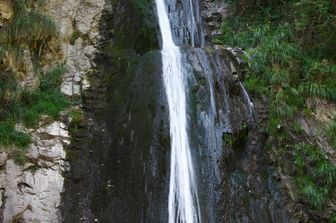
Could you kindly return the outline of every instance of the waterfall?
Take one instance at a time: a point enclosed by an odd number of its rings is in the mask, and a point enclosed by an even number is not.
[[[191,154],[189,144],[187,130],[185,81],[184,72],[181,61],[181,53],[179,47],[174,44],[171,27],[165,5],[164,0],[156,0],[156,5],[159,19],[159,23],[163,41],[162,46],[162,52],[163,76],[166,93],[168,101],[170,122],[171,149],[170,176],[168,204],[169,223],[173,223],[177,222],[186,223],[200,222],[200,215],[195,177]]]

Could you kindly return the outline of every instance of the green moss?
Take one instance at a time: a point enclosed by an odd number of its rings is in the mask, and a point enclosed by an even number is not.
[[[230,148],[233,144],[233,138],[232,134],[228,133],[224,133],[222,137],[222,138],[226,145],[230,146]]]
[[[243,123],[242,123],[239,131],[235,133],[223,133],[222,138],[223,142],[228,146],[237,151],[243,149],[247,140],[248,132],[248,126],[245,122]]]
[[[130,49],[134,50],[138,54],[143,54],[151,50],[158,48],[156,33],[156,26],[155,22],[156,20],[155,16],[152,12],[153,8],[152,7],[153,0],[130,0],[120,1],[112,0],[113,4],[124,4],[126,11],[121,13],[115,13],[116,17],[114,27],[118,27],[118,29],[109,30],[113,37],[113,47],[116,49]],[[126,21],[133,21],[131,22],[125,22]]]
[[[80,127],[83,120],[83,113],[81,109],[79,108],[72,108],[68,113],[68,115],[71,121],[69,126],[69,130],[71,134],[72,135],[73,135],[77,134],[78,130]]]

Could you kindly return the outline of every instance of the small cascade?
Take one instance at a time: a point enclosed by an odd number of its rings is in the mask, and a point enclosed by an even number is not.
[[[239,82],[241,88],[243,92],[244,99],[246,102],[248,108],[249,114],[249,118],[250,116],[251,121],[256,122],[256,114],[253,102],[251,100],[245,88],[241,82]]]
[[[191,155],[187,130],[186,106],[186,95],[184,71],[182,64],[180,48],[174,44],[170,23],[164,2],[164,0],[156,0],[156,5],[159,19],[159,23],[163,41],[162,46],[162,63],[163,77],[169,109],[171,145],[170,176],[169,189],[168,210],[169,214],[168,218],[170,223],[180,222],[183,223],[192,223],[200,221],[200,214],[198,202],[197,188],[195,178],[193,163]]]

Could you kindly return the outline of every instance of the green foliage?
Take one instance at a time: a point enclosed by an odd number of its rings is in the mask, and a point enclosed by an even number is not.
[[[318,56],[327,57],[336,60],[336,53],[334,49],[336,36],[336,6],[334,1],[330,0],[296,0],[293,4],[293,9],[294,7],[296,17],[295,24],[296,31],[298,32],[298,36],[302,44],[305,44],[305,49]]]
[[[296,173],[295,178],[297,187],[305,200],[313,207],[318,209],[322,209],[326,204],[329,200],[333,193],[336,185],[336,166],[322,154],[320,150],[314,146],[307,144],[302,143],[295,146],[294,151],[294,162],[296,169]]]
[[[332,147],[336,150],[336,121],[333,121],[328,127],[326,131],[327,135]]]
[[[232,146],[233,144],[233,139],[234,141],[232,134],[228,133],[224,133],[222,137],[224,141],[228,146]]]
[[[18,78],[17,74],[9,69],[8,62],[5,58],[10,60],[19,71],[20,71],[25,50],[29,51],[32,56],[40,56],[41,49],[46,46],[46,42],[51,38],[56,35],[56,28],[55,24],[49,17],[38,12],[38,8],[44,4],[46,0],[36,0],[32,1],[20,0],[13,0],[13,7],[14,13],[11,21],[5,21],[0,32],[0,135],[0,146],[10,149],[10,153],[18,163],[23,163],[25,158],[25,150],[31,141],[30,135],[19,131],[14,127],[18,123],[22,123],[27,127],[33,127],[40,119],[42,115],[46,115],[52,118],[57,118],[60,111],[65,109],[69,102],[59,90],[63,74],[65,70],[63,66],[58,66],[46,73],[42,73],[40,79],[40,85],[38,89],[33,91],[28,91],[22,88],[18,83]]]
[[[270,99],[270,113],[269,128],[270,132],[276,134],[278,125],[285,121],[289,121],[294,118],[296,114],[305,108],[305,97],[316,97],[336,102],[336,69],[334,53],[334,45],[336,41],[336,28],[331,29],[336,23],[335,17],[336,9],[331,0],[297,0],[293,1],[279,0],[230,0],[231,4],[237,9],[236,13],[225,21],[222,28],[222,36],[214,40],[215,43],[241,47],[245,50],[249,67],[244,83],[250,92],[268,95]]]
[[[336,223],[336,214],[333,214],[329,220],[328,222],[331,223]]]
[[[244,83],[249,92],[267,95],[270,103],[269,109],[268,132],[280,142],[290,143],[287,130],[300,135],[302,131],[300,125],[294,121],[300,111],[307,116],[311,113],[304,104],[307,97],[324,99],[332,102],[336,102],[336,53],[335,49],[336,37],[336,6],[334,1],[330,0],[229,0],[235,10],[234,14],[225,20],[222,27],[222,36],[213,40],[215,43],[240,47],[246,52],[246,60],[249,66]],[[323,209],[335,192],[336,180],[336,167],[317,147],[302,143],[295,146],[294,151],[294,163],[296,170],[295,179],[297,187],[302,197],[312,208]],[[335,147],[336,124],[332,123],[326,131],[331,144]],[[288,126],[284,123],[294,123]]]
[[[6,53],[12,55],[16,62],[20,63],[21,61],[23,49],[28,49],[33,50],[42,47],[44,42],[48,39],[56,35],[56,27],[54,22],[47,16],[40,13],[34,8],[28,9],[26,1],[22,0],[15,0],[13,3],[14,12],[14,16],[9,22],[4,24],[0,33],[0,61],[5,54]],[[38,5],[44,4],[42,0],[37,1]]]
[[[72,135],[77,133],[75,132],[79,131],[78,130],[83,120],[83,112],[78,108],[72,108],[68,113],[68,115],[71,121],[69,127],[70,132]]]
[[[22,121],[27,127],[32,127],[38,122],[42,115],[47,115],[55,119],[56,119],[60,111],[64,110],[68,106],[68,102],[67,98],[63,95],[59,89],[61,82],[63,74],[65,70],[63,66],[58,66],[46,73],[41,75],[41,81],[40,86],[38,90],[32,92],[26,91],[23,92],[20,102],[13,108],[12,113],[17,119]]]
[[[295,132],[298,133],[299,133],[303,131],[301,125],[298,121],[296,121],[292,123],[292,127]]]
[[[43,15],[33,11],[29,12],[26,12],[22,14],[15,16],[11,22],[9,26],[5,27],[4,33],[3,40],[7,42],[13,42],[24,45],[32,46],[38,41],[46,39],[49,37],[54,35],[56,30],[54,22],[49,18]]]
[[[0,73],[0,105],[1,103],[0,112],[0,119],[3,118],[6,113],[11,107],[16,100],[17,100],[20,95],[20,89],[21,89],[18,84],[16,79],[16,75],[13,72],[9,71],[4,71]]]
[[[71,122],[77,125],[80,124],[83,118],[83,115],[81,110],[77,108],[75,108],[71,110],[68,114],[71,120]]]
[[[253,92],[261,94],[266,94],[268,91],[269,90],[267,86],[264,81],[254,76],[251,76],[251,77],[244,80],[244,85],[247,89],[249,92]]]
[[[15,130],[13,126],[15,124],[8,121],[1,121],[0,124],[0,145],[7,147],[13,146],[12,145],[14,141],[15,143],[15,145],[20,148],[26,148],[31,141],[31,140],[29,135]]]
[[[31,92],[26,91],[22,91],[20,97],[11,101],[11,105],[0,114],[0,145],[7,147],[14,145],[20,147],[26,147],[30,141],[30,137],[26,134],[19,132],[15,129],[15,124],[20,121],[28,127],[33,127],[40,119],[42,115],[47,115],[55,119],[58,117],[59,112],[65,109],[69,103],[67,99],[60,91],[61,78],[65,70],[63,66],[58,66],[48,72],[41,75],[41,83],[39,89]]]

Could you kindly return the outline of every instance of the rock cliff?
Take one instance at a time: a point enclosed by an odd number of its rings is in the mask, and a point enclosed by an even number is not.
[[[52,223],[61,221],[58,209],[61,199],[64,179],[63,174],[69,170],[69,164],[66,160],[66,147],[70,144],[71,138],[68,130],[69,118],[66,111],[61,114],[62,121],[51,121],[48,117],[44,117],[35,128],[27,129],[19,123],[16,128],[21,131],[29,133],[32,137],[32,141],[25,155],[25,163],[21,165],[17,164],[9,154],[9,148],[0,148],[0,221],[5,223],[10,222],[35,222]],[[101,16],[105,4],[104,0],[71,0],[67,1],[46,1],[39,10],[42,13],[48,15],[55,21],[58,35],[46,43],[48,46],[46,52],[41,52],[42,64],[45,70],[57,63],[65,63],[66,73],[63,79],[62,92],[70,98],[80,98],[81,90],[89,85],[85,75],[93,65],[93,60],[97,44],[100,38],[98,29]],[[26,89],[38,84],[38,78],[34,73],[32,58],[29,51],[26,51],[22,69],[10,64],[14,70],[21,73],[21,86]],[[0,26],[13,17],[13,2],[9,0],[0,0]],[[80,103],[74,103],[76,107],[80,107]]]

